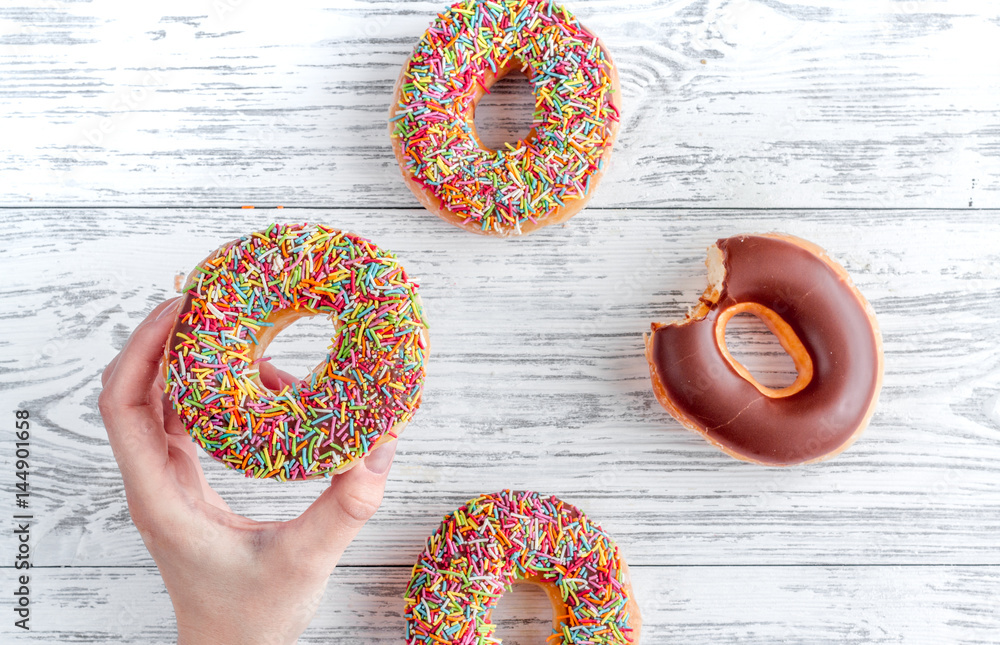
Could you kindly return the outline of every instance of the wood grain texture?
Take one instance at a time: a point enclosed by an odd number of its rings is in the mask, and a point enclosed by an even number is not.
[[[643,643],[726,643],[802,645],[849,644],[966,645],[995,643],[1000,620],[996,599],[1000,593],[1000,572],[995,568],[947,567],[642,567],[633,567],[633,581],[644,619]],[[31,636],[12,632],[5,624],[0,629],[6,643],[112,643],[154,645],[176,642],[170,602],[156,568],[36,569],[36,610]],[[340,568],[335,571],[314,621],[299,641],[301,645],[364,643],[374,645],[403,643],[402,596],[411,572],[405,567],[369,568]],[[539,645],[548,633],[551,611],[543,594],[524,593],[525,585],[501,598],[496,621],[505,645]]]
[[[170,643],[176,635],[169,599],[129,517],[119,475],[96,407],[100,372],[146,313],[215,246],[274,221],[314,221],[353,230],[396,252],[421,285],[433,346],[423,407],[403,437],[381,509],[345,555],[303,643],[399,643],[402,639],[401,598],[413,561],[443,515],[479,493],[517,487],[556,494],[586,511],[618,541],[633,571],[647,645],[674,643],[998,643],[1000,636],[1000,348],[1000,9],[979,0],[798,0],[574,0],[567,6],[606,42],[621,72],[625,117],[611,165],[590,207],[567,224],[517,240],[480,239],[457,230],[420,209],[400,178],[385,129],[391,88],[405,59],[444,1],[303,0],[278,6],[261,0],[178,0],[166,5],[116,0],[17,0],[0,6],[0,299],[0,409],[32,413],[33,633],[26,635],[0,620],[2,643]],[[641,348],[648,323],[681,317],[704,288],[704,250],[718,237],[776,229],[819,243],[847,268],[880,317],[886,352],[885,386],[870,429],[833,462],[775,471],[734,461],[675,423],[653,398]],[[259,519],[290,519],[323,489],[322,482],[283,485],[244,479],[202,456],[209,480],[237,511]],[[493,144],[525,132],[533,102],[523,83],[511,78],[481,104],[476,127]],[[729,327],[730,347],[762,381],[790,379],[790,363],[761,325],[737,318]],[[540,596],[521,591],[505,595],[498,612],[507,645],[542,642],[550,618]],[[279,336],[270,352],[278,365],[302,375],[321,359],[329,331],[321,322],[301,321]],[[1,531],[0,596],[12,599],[14,535]],[[14,490],[13,462],[7,441],[0,442],[0,491]],[[240,210],[245,203],[289,208]]]
[[[1000,564],[995,541],[1000,522],[1000,413],[998,405],[1000,258],[998,213],[810,211],[769,212],[588,210],[570,224],[507,243],[466,235],[421,210],[38,210],[4,210],[2,225],[19,243],[2,251],[5,344],[0,386],[7,407],[24,406],[35,416],[37,461],[33,502],[39,515],[35,563],[47,565],[145,565],[151,562],[125,511],[124,495],[96,408],[100,372],[145,313],[173,291],[174,274],[187,272],[213,247],[275,219],[317,221],[359,232],[395,251],[420,285],[431,327],[432,352],[423,406],[403,438],[382,509],[344,558],[351,565],[408,565],[444,514],[478,494],[511,487],[558,494],[596,518],[622,545],[635,565],[814,564]],[[885,386],[870,428],[849,451],[829,462],[806,468],[768,469],[733,461],[673,421],[653,399],[641,339],[650,322],[680,317],[705,286],[704,249],[719,236],[777,229],[815,241],[843,263],[880,317],[886,352]],[[206,459],[207,476],[236,510],[257,518],[288,518],[302,510],[324,485],[248,481]],[[304,374],[326,346],[323,327],[291,328],[276,361]],[[780,369],[775,344],[750,328],[734,338],[752,370]],[[3,534],[0,549],[12,547],[12,535]]]
[[[279,9],[261,0],[179,0],[168,7],[122,0],[21,0],[0,11],[0,205],[276,205],[373,207],[417,205],[403,185],[390,148],[386,123],[392,85],[409,53],[444,2],[295,2]],[[606,41],[620,69],[624,105],[623,126],[609,171],[593,202],[594,206],[823,207],[1000,207],[1000,49],[1000,14],[993,3],[970,0],[843,2],[823,0],[783,3],[770,0],[679,0],[618,3],[607,0],[575,0],[568,7]],[[516,136],[524,130],[517,116],[503,116],[493,127]],[[528,96],[510,97],[522,115]],[[484,132],[491,141],[496,133],[486,122]]]

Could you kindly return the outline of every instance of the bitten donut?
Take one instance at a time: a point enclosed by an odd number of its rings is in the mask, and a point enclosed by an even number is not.
[[[659,401],[675,418],[733,457],[765,465],[778,466],[815,462],[834,456],[848,447],[864,430],[874,410],[881,386],[883,367],[881,336],[872,308],[854,286],[846,271],[815,244],[785,234],[744,235],[718,240],[708,253],[709,287],[683,322],[655,323],[646,338],[646,350],[654,391]],[[790,386],[776,390],[762,385],[727,351],[724,329],[732,316],[748,312],[758,317],[777,338],[796,366],[797,378]]]
[[[532,492],[503,491],[478,497],[447,516],[420,556],[405,595],[406,645],[477,645],[500,644],[489,618],[500,597],[511,584],[521,582],[536,583],[545,589],[554,609],[552,641],[565,645],[582,644],[622,645],[639,641],[641,620],[632,589],[627,567],[610,537],[576,508],[556,498]]]
[[[606,48],[565,9],[547,0],[470,0],[453,5],[430,26],[403,69],[395,88],[390,117],[391,141],[407,185],[427,209],[447,221],[477,233],[504,236],[520,234],[569,219],[586,205],[605,169],[619,125],[619,80]],[[533,127],[525,139],[495,151],[484,146],[476,132],[474,120],[476,104],[492,85],[514,69],[523,71],[532,86],[536,102]]]
[[[316,478],[348,469],[378,444],[395,438],[413,415],[420,402],[428,346],[427,331],[416,286],[393,255],[362,238],[320,225],[275,225],[222,246],[188,276],[177,320],[166,343],[164,367],[167,393],[192,438],[216,460],[251,477],[290,480]],[[272,338],[297,319],[315,315],[329,316],[334,326],[328,358],[303,380],[274,393],[261,384],[257,366]]]

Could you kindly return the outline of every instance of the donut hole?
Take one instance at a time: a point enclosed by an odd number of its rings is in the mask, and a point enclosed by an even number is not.
[[[500,638],[505,645],[536,645],[540,643],[546,643],[553,632],[553,608],[548,596],[544,589],[536,583],[518,582],[499,599],[490,616],[490,620],[496,627],[495,637]]]
[[[734,359],[744,366],[759,383],[769,388],[778,390],[792,386],[798,377],[798,372],[792,358],[786,351],[777,337],[757,315],[749,312],[743,312],[732,316],[726,324],[725,333],[726,346]]]
[[[265,359],[269,357],[271,365],[293,375],[299,380],[306,380],[313,371],[328,361],[328,352],[335,329],[328,316],[318,314],[299,317],[284,326],[263,350]]]
[[[475,107],[475,129],[481,145],[487,150],[497,150],[505,147],[506,142],[512,145],[529,137],[534,124],[535,99],[531,83],[517,67],[495,82],[483,96]]]

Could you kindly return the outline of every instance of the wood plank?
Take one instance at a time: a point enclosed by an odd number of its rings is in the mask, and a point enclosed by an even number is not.
[[[1000,378],[1000,316],[995,305],[1000,289],[1000,220],[995,212],[590,210],[570,225],[507,242],[466,235],[420,210],[36,209],[0,211],[0,223],[15,242],[0,250],[4,303],[0,395],[5,409],[30,408],[35,423],[32,509],[37,512],[35,563],[49,565],[148,565],[148,556],[129,520],[118,474],[96,408],[100,372],[149,308],[172,293],[175,273],[188,271],[215,246],[276,219],[317,221],[354,230],[397,252],[421,286],[430,322],[433,349],[423,407],[404,436],[381,510],[344,558],[351,565],[406,565],[444,514],[477,494],[511,487],[557,494],[584,509],[618,539],[635,565],[728,564],[1000,564],[995,539],[1000,526],[1000,411],[996,395]],[[856,445],[835,460],[812,467],[774,470],[736,462],[681,428],[654,401],[642,352],[642,334],[651,321],[680,317],[704,287],[703,248],[722,235],[778,229],[818,242],[846,266],[879,315],[887,351],[885,385],[871,427]],[[205,460],[210,480],[237,511],[262,519],[293,517],[324,485],[248,481]],[[326,347],[322,328],[291,329],[278,362],[304,372]],[[736,339],[752,370],[781,371],[775,343],[749,329]],[[0,551],[11,552],[11,534],[0,534]],[[13,472],[2,469],[0,487],[11,488]]]
[[[1000,624],[1000,572],[995,568],[945,567],[632,567],[635,590],[644,621],[641,643],[648,645],[682,642],[696,643],[799,644],[994,644]],[[0,632],[6,643],[174,643],[176,634],[170,602],[155,567],[138,568],[34,569],[32,632],[26,635],[4,620]],[[408,567],[341,568],[334,572],[316,617],[299,644],[366,643],[377,645],[401,642],[403,635],[402,596],[410,574]],[[528,645],[541,642],[548,633],[551,611],[543,594],[524,585],[505,595],[496,611],[498,632],[506,645]],[[10,570],[2,570],[6,589]]]
[[[0,205],[184,205],[417,206],[402,182],[385,131],[392,84],[419,37],[447,2],[296,2],[275,19],[271,4],[252,0],[177,0],[169,8],[125,1],[26,0],[0,10]],[[1000,207],[1000,114],[995,91],[1000,81],[1000,20],[993,5],[976,1],[851,3],[811,0],[790,4],[766,0],[646,1],[573,0],[568,7],[607,42],[621,71],[624,106],[623,128],[610,169],[593,202],[595,206],[828,207]],[[515,86],[501,93],[495,124],[483,123],[489,140],[521,134],[524,120],[498,113],[526,114],[531,100]]]

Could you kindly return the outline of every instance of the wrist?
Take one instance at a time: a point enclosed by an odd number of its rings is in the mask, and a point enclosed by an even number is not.
[[[269,628],[252,625],[250,621],[239,621],[239,626],[226,627],[221,624],[226,621],[218,620],[211,624],[190,623],[178,615],[177,624],[178,636],[176,645],[296,645],[298,638],[283,632],[277,624]]]
[[[178,634],[177,645],[297,645],[299,637],[308,625],[314,613],[315,608],[306,616],[298,616],[279,603],[261,602],[247,602],[247,598],[238,600],[230,597],[216,597],[219,599],[200,603],[195,608],[174,606]],[[260,606],[271,606],[272,611],[262,611]]]

